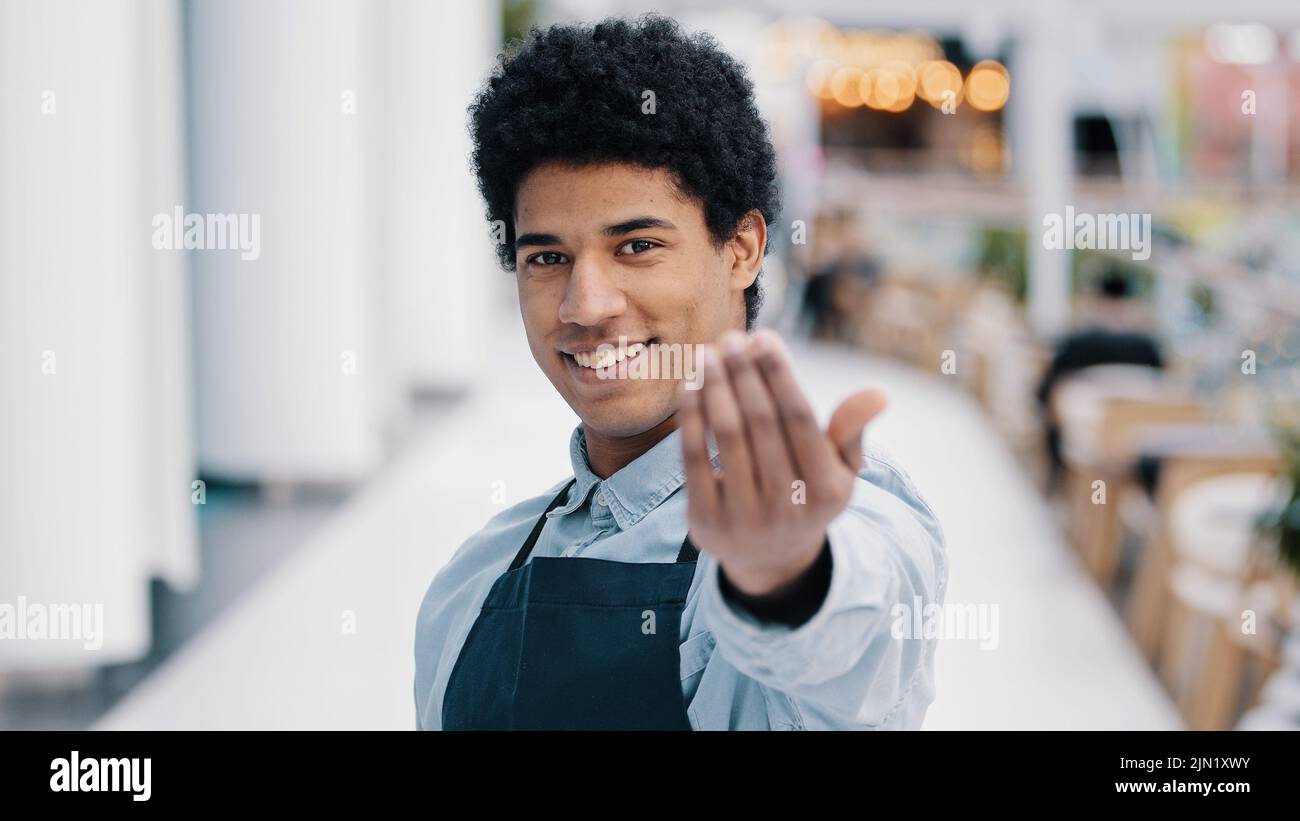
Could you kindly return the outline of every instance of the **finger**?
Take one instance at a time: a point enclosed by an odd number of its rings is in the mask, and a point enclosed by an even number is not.
[[[737,331],[728,331],[722,338],[723,359],[740,409],[750,453],[755,463],[755,481],[760,496],[770,501],[786,496],[793,480],[793,467],[775,403],[757,368],[744,335]]]
[[[703,405],[706,424],[713,433],[719,450],[724,475],[720,479],[722,509],[732,516],[751,516],[757,509],[757,491],[754,480],[754,468],[744,431],[742,418],[725,369],[716,351],[710,346],[704,349]]]
[[[827,431],[830,438],[836,447],[842,460],[856,474],[860,468],[863,458],[862,439],[865,428],[887,405],[887,396],[881,389],[872,388],[860,392],[846,399],[832,415]]]
[[[797,475],[806,481],[811,477],[824,476],[833,466],[834,452],[826,436],[819,427],[814,413],[794,377],[784,345],[774,333],[764,329],[755,333],[753,341],[759,368],[777,405],[783,426],[794,456]]]
[[[717,483],[712,464],[709,458],[705,424],[701,402],[700,391],[683,386],[679,392],[677,418],[681,436],[689,505],[698,513],[707,517],[715,517],[719,509],[719,497]]]

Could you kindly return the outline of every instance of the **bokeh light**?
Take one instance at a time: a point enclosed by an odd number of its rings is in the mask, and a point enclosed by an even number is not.
[[[1010,91],[1010,79],[1008,71],[1001,63],[992,60],[978,62],[972,69],[965,82],[965,99],[971,106],[981,111],[995,111],[1001,109],[1008,100]]]

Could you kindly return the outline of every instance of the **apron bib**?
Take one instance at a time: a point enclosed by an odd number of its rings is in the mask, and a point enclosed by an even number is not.
[[[462,647],[444,693],[442,722],[444,729],[609,730],[690,730],[680,682],[679,637],[681,616],[699,555],[687,536],[674,563],[625,563],[598,559],[538,557],[527,561],[551,511],[564,502],[573,481],[550,502],[508,569],[496,579]]]

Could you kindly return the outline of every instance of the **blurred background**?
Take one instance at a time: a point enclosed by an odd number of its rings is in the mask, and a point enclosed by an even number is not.
[[[418,603],[434,573],[488,517],[562,479],[574,417],[530,360],[509,275],[498,270],[468,166],[464,108],[501,49],[533,25],[652,11],[624,0],[276,0],[0,1],[0,728],[414,728],[412,640]],[[915,1],[693,2],[653,7],[713,36],[749,66],[779,154],[784,212],[773,229],[762,321],[792,342],[802,382],[821,414],[866,383],[886,388],[892,407],[868,434],[902,463],[941,518],[951,558],[949,604],[992,615],[990,635],[944,638],[927,728],[1300,728],[1297,574],[1300,567],[1300,8],[1272,0]]]

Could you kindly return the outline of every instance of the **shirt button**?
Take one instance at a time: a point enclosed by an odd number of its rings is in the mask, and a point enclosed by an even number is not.
[[[596,493],[594,498],[596,503],[601,506],[606,506],[607,503],[603,490],[598,490]]]

